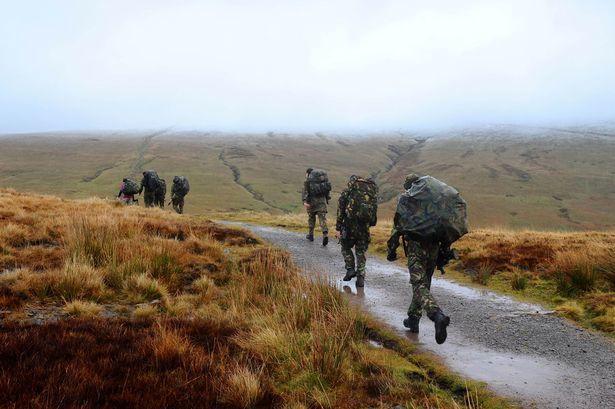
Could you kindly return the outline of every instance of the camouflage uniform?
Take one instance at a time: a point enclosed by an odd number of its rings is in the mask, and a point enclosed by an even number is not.
[[[338,204],[338,208],[336,224],[336,230],[341,232],[342,236],[340,242],[342,254],[344,258],[346,270],[352,270],[356,271],[357,275],[363,277],[365,274],[366,254],[370,241],[369,225],[355,220],[351,220],[347,219],[345,212],[348,202],[348,198],[349,188],[341,193]],[[355,251],[352,251],[353,247]]]
[[[154,205],[155,195],[155,191],[151,190],[147,187],[147,181],[145,177],[141,180],[139,194],[143,193],[143,196],[145,207],[153,207]]]
[[[166,182],[163,178],[158,181],[160,182],[158,188],[155,190],[154,195],[154,203],[155,205],[161,207],[159,208],[164,208],[166,193]]]
[[[182,214],[183,213],[184,201],[184,195],[180,192],[179,191],[177,185],[174,183],[172,187],[172,195],[171,197],[172,205],[174,209],[178,214]]]
[[[309,235],[313,237],[316,221],[316,217],[318,217],[321,230],[322,230],[323,236],[328,236],[328,229],[326,217],[327,213],[327,198],[323,196],[319,197],[310,197],[308,180],[305,180],[302,195],[303,203],[307,203],[311,206],[306,209],[308,216],[308,221]]]
[[[436,267],[440,243],[428,241],[415,241],[408,237],[404,237],[405,249],[410,277],[413,292],[411,304],[408,309],[408,317],[421,318],[423,308],[428,316],[432,316],[435,312],[440,310],[438,305],[430,291],[432,277]],[[399,244],[399,240],[404,234],[398,230],[395,222],[388,243],[388,248],[389,254],[395,253]],[[404,189],[409,189],[414,182],[419,179],[417,175],[411,174],[406,177],[404,184]]]

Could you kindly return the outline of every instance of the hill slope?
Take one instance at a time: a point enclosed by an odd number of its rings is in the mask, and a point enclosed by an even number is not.
[[[192,214],[213,210],[289,212],[301,211],[300,194],[305,169],[309,166],[327,168],[334,184],[334,201],[350,174],[373,175],[380,184],[383,201],[381,218],[390,216],[404,176],[410,172],[433,175],[457,187],[468,201],[471,221],[474,227],[498,225],[517,227],[578,229],[603,229],[615,226],[615,214],[609,210],[615,205],[615,131],[609,128],[534,129],[507,127],[494,127],[433,134],[382,134],[357,137],[318,134],[314,135],[290,135],[269,133],[265,135],[241,135],[159,132],[135,134],[43,134],[0,137],[0,185],[76,198],[92,196],[113,197],[122,176],[139,175],[142,170],[153,168],[169,181],[175,173],[189,176],[192,189],[185,209]]]

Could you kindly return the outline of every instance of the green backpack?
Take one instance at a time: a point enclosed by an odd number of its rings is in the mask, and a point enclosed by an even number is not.
[[[375,226],[377,222],[378,196],[378,188],[375,182],[370,179],[364,179],[359,177],[354,180],[349,188],[347,205],[346,206],[346,214],[349,219],[364,223],[370,226]]]
[[[436,240],[449,245],[468,232],[466,203],[461,197],[458,191],[452,187],[430,176],[425,176],[420,178],[405,192],[399,198],[394,220],[395,229],[408,235],[414,240]]]

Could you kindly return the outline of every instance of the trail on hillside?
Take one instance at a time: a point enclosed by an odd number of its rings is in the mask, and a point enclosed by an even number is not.
[[[227,148],[222,149],[219,154],[218,159],[231,171],[233,178],[234,183],[236,184],[252,196],[254,200],[258,201],[273,209],[279,210],[286,213],[286,210],[268,201],[264,198],[263,194],[255,190],[250,184],[244,183],[241,179],[241,174],[240,169],[229,161],[229,156],[236,157],[234,158],[241,157],[237,151],[241,149],[235,147],[234,150],[235,151],[234,155],[228,155]],[[249,152],[248,150],[248,154],[253,155]]]
[[[266,240],[289,251],[307,274],[323,273],[353,299],[373,315],[390,325],[400,334],[416,341],[422,347],[440,356],[449,367],[465,376],[488,383],[496,392],[519,400],[524,407],[554,408],[615,407],[615,344],[601,335],[579,328],[565,320],[553,315],[536,305],[521,303],[504,296],[459,285],[439,277],[434,277],[433,292],[443,309],[451,318],[448,340],[442,346],[435,343],[433,325],[425,316],[421,321],[421,333],[417,336],[406,331],[402,324],[410,299],[409,275],[406,269],[370,255],[368,259],[365,289],[357,291],[353,280],[349,284],[340,280],[345,270],[338,244],[332,243],[324,249],[318,242],[310,243],[305,240],[304,235],[275,228],[241,224]]]
[[[132,176],[137,176],[144,171],[144,166],[151,161],[155,158],[145,159],[147,152],[150,149],[153,138],[154,138],[168,132],[169,129],[165,129],[153,133],[148,135],[143,138],[137,149],[137,157],[134,162],[131,171]]]

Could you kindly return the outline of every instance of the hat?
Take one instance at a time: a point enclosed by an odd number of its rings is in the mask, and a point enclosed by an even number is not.
[[[413,173],[406,176],[403,186],[405,190],[410,189],[411,185],[419,179],[419,176]]]
[[[306,173],[309,174],[313,171],[313,168],[309,167],[311,168],[307,168]]]

